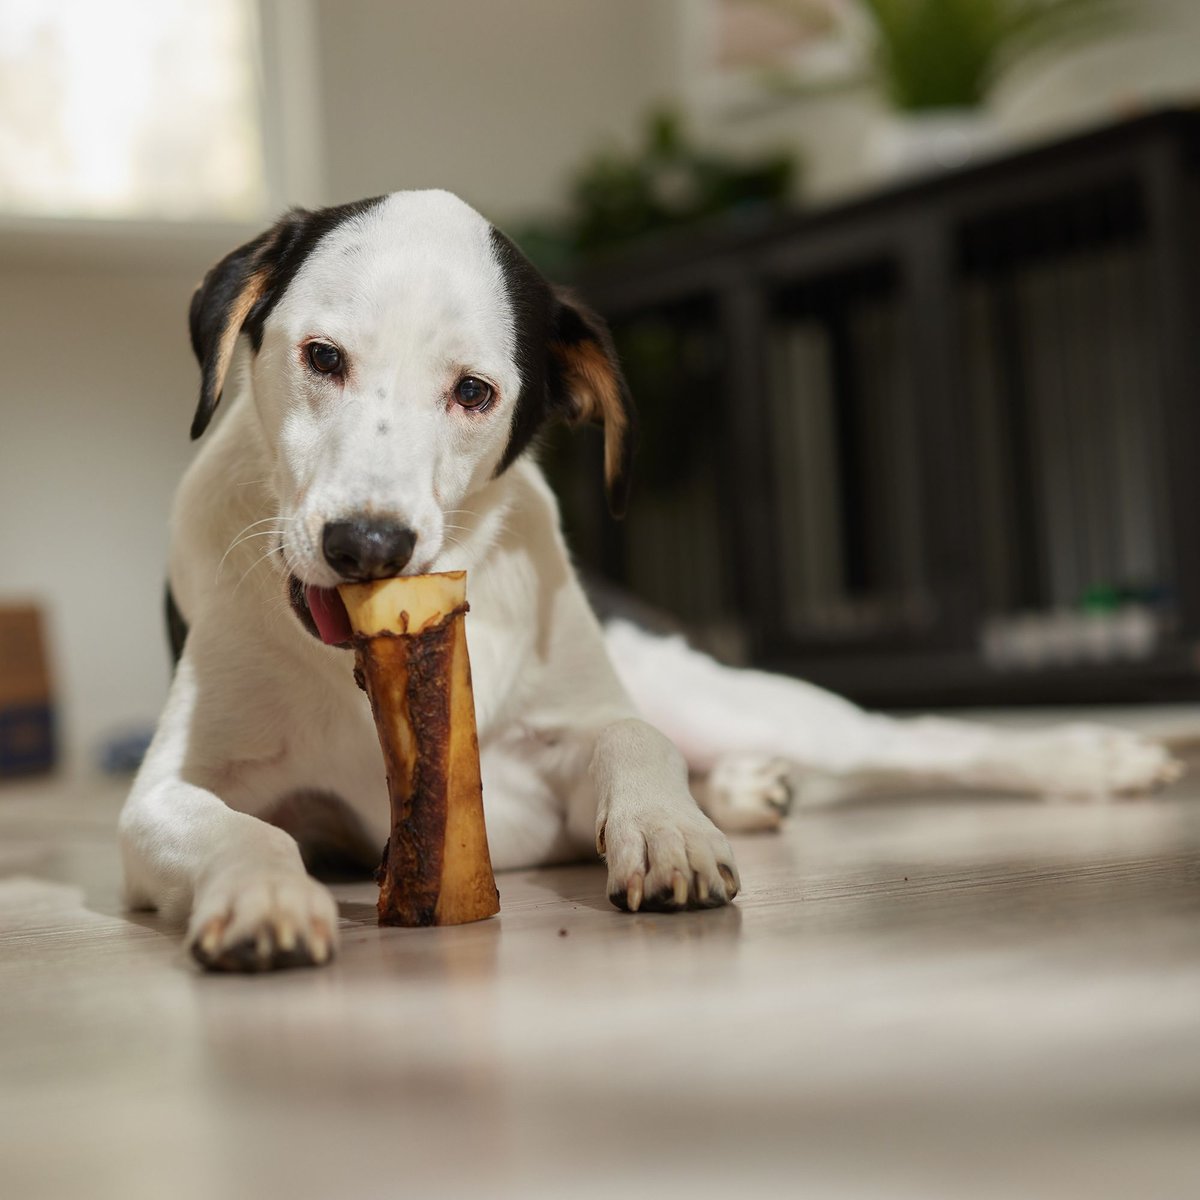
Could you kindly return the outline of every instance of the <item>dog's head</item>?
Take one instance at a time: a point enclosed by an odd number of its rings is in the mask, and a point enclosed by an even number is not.
[[[549,421],[602,422],[605,430],[605,474],[610,506],[619,515],[627,498],[635,425],[631,400],[603,321],[548,283],[507,238],[467,205],[445,191],[406,192],[320,211],[296,210],[212,267],[193,297],[189,325],[203,380],[191,435],[202,435],[218,405],[240,335],[248,335],[250,387],[273,461],[271,482],[278,498],[283,560],[288,564],[296,610],[311,609],[328,642],[322,607],[335,583],[436,569],[470,496],[512,465]]]

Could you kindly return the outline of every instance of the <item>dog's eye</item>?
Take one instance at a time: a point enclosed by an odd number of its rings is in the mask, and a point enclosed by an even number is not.
[[[343,367],[343,359],[341,351],[336,347],[327,343],[313,342],[307,345],[307,360],[312,369],[317,373],[327,375],[340,373]]]
[[[461,407],[472,410],[478,410],[486,407],[494,395],[494,390],[491,385],[475,377],[468,376],[459,381],[455,390],[455,399]]]

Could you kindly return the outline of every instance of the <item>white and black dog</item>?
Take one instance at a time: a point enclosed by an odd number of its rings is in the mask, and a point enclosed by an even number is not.
[[[603,323],[545,281],[505,236],[453,195],[430,191],[402,193],[318,212],[295,211],[210,270],[191,302],[191,336],[203,377],[192,436],[204,433],[225,391],[226,411],[184,478],[174,507],[169,571],[171,623],[180,655],[164,714],[119,823],[129,902],[187,920],[187,945],[204,966],[245,970],[326,961],[337,943],[337,904],[304,863],[331,851],[369,866],[390,832],[384,770],[369,705],[352,680],[338,582],[452,569],[469,570],[469,632],[490,851],[498,869],[568,860],[597,848],[607,863],[609,896],[617,908],[674,910],[728,904],[740,887],[733,854],[722,830],[774,826],[787,806],[789,773],[804,768],[847,779],[1086,793],[1147,789],[1174,777],[1176,766],[1162,747],[1122,731],[1079,726],[1024,735],[947,721],[892,722],[797,681],[722,667],[675,638],[655,638],[622,621],[602,630],[569,563],[554,498],[528,452],[539,429],[552,420],[603,422],[607,489],[615,510],[624,506],[635,424],[630,398]]]

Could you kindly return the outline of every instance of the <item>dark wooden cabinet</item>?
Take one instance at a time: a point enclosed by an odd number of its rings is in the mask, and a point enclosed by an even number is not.
[[[577,555],[602,573],[681,617],[697,638],[728,657],[797,674],[874,705],[1200,698],[1200,115],[1172,109],[767,225],[726,225],[635,248],[582,272],[575,285],[610,321],[638,402],[645,432],[631,514],[621,525],[604,517],[588,463],[595,444],[556,440],[548,455]]]

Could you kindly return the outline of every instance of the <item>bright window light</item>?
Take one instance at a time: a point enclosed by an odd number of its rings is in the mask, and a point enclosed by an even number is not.
[[[25,216],[166,219],[238,219],[260,215],[267,203],[259,98],[257,9],[252,0],[0,0],[0,213]]]

